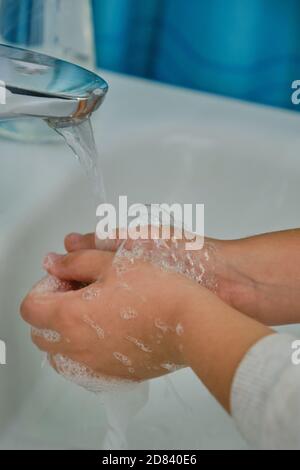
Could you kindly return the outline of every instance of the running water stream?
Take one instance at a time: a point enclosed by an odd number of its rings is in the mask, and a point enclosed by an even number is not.
[[[108,423],[108,428],[104,442],[101,446],[105,449],[117,450],[128,448],[127,435],[127,429],[133,418],[137,413],[148,401],[148,383],[136,384],[130,391],[122,390],[122,381],[120,391],[113,390],[101,393],[101,400],[105,407]],[[61,125],[59,121],[53,123],[49,123],[52,128],[63,137],[68,146],[71,148],[86,174],[92,187],[95,203],[95,209],[100,204],[106,202],[106,193],[100,157],[97,150],[90,117],[80,122],[75,122],[69,126]]]
[[[62,136],[67,144],[72,150],[85,172],[91,184],[96,207],[101,203],[106,202],[106,193],[102,168],[99,153],[98,153],[95,141],[94,134],[90,118],[77,122],[69,126],[60,126],[58,121],[54,127],[53,123],[52,125],[56,132]]]

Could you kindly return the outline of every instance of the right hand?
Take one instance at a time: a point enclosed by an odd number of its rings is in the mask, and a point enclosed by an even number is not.
[[[217,260],[220,256],[220,247],[222,241],[205,238],[203,248],[199,249],[187,249],[185,244],[189,241],[185,239],[177,239],[174,235],[174,228],[169,239],[154,239],[150,238],[137,240],[130,237],[130,232],[126,233],[127,239],[122,238],[121,230],[117,230],[113,239],[99,240],[94,233],[89,233],[84,235],[72,233],[66,236],[65,241],[65,247],[68,252],[72,252],[84,249],[99,249],[103,251],[117,252],[126,251],[140,253],[135,257],[143,257],[154,264],[161,267],[165,266],[167,270],[178,272],[183,275],[214,292],[220,294],[219,277],[216,272]],[[143,229],[148,232],[150,226],[145,226]]]
[[[214,293],[222,300],[231,306],[238,309],[251,316],[255,317],[255,308],[249,307],[255,303],[255,290],[247,277],[243,275],[236,266],[236,260],[230,251],[236,241],[226,241],[205,237],[203,248],[199,250],[186,250],[185,239],[174,239],[172,235],[169,240],[133,240],[129,234],[126,240],[122,239],[117,229],[114,239],[99,240],[94,233],[83,234],[71,233],[65,237],[65,248],[69,252],[85,249],[93,249],[97,248],[103,251],[117,252],[124,249],[130,251],[141,247],[143,252],[149,251],[152,263],[158,264],[163,258],[170,269],[179,272],[200,285],[207,288]]]

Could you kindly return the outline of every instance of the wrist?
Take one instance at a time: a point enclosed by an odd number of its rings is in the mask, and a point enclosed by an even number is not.
[[[274,333],[271,329],[239,312],[224,303],[215,295],[204,288],[198,287],[196,292],[190,295],[185,306],[185,311],[181,318],[184,331],[182,338],[181,357],[182,363],[191,368],[194,372],[223,406],[230,411],[230,393],[232,381],[236,370],[240,362],[247,352],[259,339],[270,334]]]
[[[247,270],[244,260],[247,255],[247,251],[241,240],[214,240],[215,249],[213,258],[214,268],[214,273],[216,281],[216,293],[220,299],[232,307],[246,314],[254,315],[257,309],[258,286],[255,280]]]
[[[183,288],[183,295],[178,298],[174,333],[172,337],[173,349],[177,358],[177,363],[193,368],[194,350],[196,343],[200,356],[203,347],[205,347],[205,337],[207,330],[208,319],[210,310],[209,304],[215,301],[220,302],[220,300],[206,288],[196,285],[187,280]]]

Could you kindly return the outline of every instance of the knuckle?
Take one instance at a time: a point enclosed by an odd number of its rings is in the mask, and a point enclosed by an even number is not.
[[[29,322],[31,317],[31,308],[32,302],[28,294],[23,300],[20,306],[20,314],[24,321]]]

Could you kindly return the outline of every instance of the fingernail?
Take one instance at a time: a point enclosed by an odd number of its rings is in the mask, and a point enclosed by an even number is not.
[[[69,234],[68,234],[67,238],[70,243],[72,244],[76,244],[81,240],[82,236],[82,234],[74,232]]]
[[[71,233],[69,233],[68,238],[74,239],[73,238],[75,239],[73,240],[77,240],[82,237],[81,233],[73,232]]]
[[[59,254],[51,252],[52,253],[48,253],[44,258],[43,263],[43,267],[46,271],[47,270],[53,266],[57,260],[63,257],[64,255]]]

